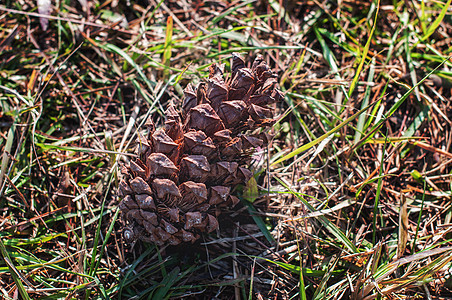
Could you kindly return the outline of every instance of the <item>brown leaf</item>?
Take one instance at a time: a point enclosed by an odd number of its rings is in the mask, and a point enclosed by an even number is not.
[[[399,209],[399,221],[398,238],[397,253],[396,257],[399,258],[403,257],[406,247],[408,240],[408,231],[409,227],[408,212],[408,207],[406,197],[403,193],[401,195]]]

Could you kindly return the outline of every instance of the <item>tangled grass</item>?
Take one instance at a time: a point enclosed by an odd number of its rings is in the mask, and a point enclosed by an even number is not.
[[[451,1],[392,2],[242,1],[58,1],[49,7],[43,0],[39,10],[34,0],[3,1],[0,11],[0,148],[2,153],[0,171],[0,294],[6,299],[181,299],[438,299],[451,297],[451,162],[452,16]],[[281,116],[273,128],[274,137],[268,148],[255,154],[254,179],[235,191],[241,202],[234,213],[220,221],[220,230],[191,245],[161,248],[144,242],[125,244],[116,191],[120,166],[134,155],[138,133],[142,133],[149,115],[157,125],[162,125],[164,109],[169,101],[180,101],[183,87],[189,82],[196,83],[207,76],[209,65],[218,60],[229,66],[232,51],[245,54],[250,62],[259,53],[279,74],[279,84],[286,97],[273,108]]]

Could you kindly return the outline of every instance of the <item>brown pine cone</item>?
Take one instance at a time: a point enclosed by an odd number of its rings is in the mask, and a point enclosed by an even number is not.
[[[118,193],[122,200],[120,204],[124,220],[128,224],[123,233],[128,241],[139,239],[161,245],[167,244],[176,245],[182,242],[195,242],[203,232],[210,233],[218,228],[217,217],[223,207],[233,207],[239,202],[238,198],[231,194],[237,184],[246,184],[252,174],[246,167],[255,148],[265,146],[268,139],[264,132],[258,129],[272,125],[274,121],[272,111],[266,105],[282,100],[281,94],[277,89],[276,75],[272,72],[261,56],[256,57],[251,69],[245,67],[245,61],[239,56],[233,53],[232,75],[228,81],[224,80],[223,67],[216,64],[211,65],[208,83],[201,83],[195,89],[189,84],[186,89],[181,114],[171,105],[166,112],[166,121],[164,127],[156,130],[151,126],[147,139],[140,144],[138,159],[131,161],[128,167],[124,170]]]

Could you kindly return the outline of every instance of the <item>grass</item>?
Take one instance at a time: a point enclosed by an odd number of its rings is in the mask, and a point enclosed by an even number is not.
[[[438,299],[451,297],[452,238],[451,167],[452,14],[451,1],[381,2],[251,1],[226,2],[152,1],[148,7],[145,1],[53,1],[47,29],[43,31],[35,1],[3,1],[0,7],[0,150],[0,295],[6,299],[268,299]],[[255,169],[256,178],[237,194],[243,201],[236,211],[222,219],[220,232],[191,245],[162,248],[142,242],[126,244],[122,236],[123,227],[116,192],[121,166],[132,156],[149,115],[157,125],[162,124],[164,109],[170,100],[179,103],[186,83],[197,83],[207,76],[209,65],[217,60],[228,65],[232,52],[242,52],[248,61],[260,52],[277,72],[285,100],[274,107],[280,116],[272,131],[275,136]]]

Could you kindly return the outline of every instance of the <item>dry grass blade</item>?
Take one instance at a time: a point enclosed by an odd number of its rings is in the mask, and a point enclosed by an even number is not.
[[[403,256],[405,252],[408,240],[408,225],[409,221],[408,216],[408,208],[406,196],[402,193],[401,195],[399,209],[399,230],[398,235],[397,256],[395,257],[399,258],[403,257]]]

